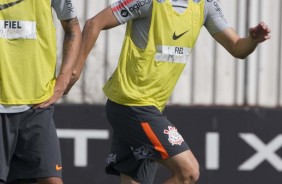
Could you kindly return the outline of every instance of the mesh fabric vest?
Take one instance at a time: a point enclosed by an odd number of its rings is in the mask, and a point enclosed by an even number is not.
[[[50,0],[2,0],[0,10],[0,93],[0,104],[7,104],[11,105],[16,104],[36,104],[42,102],[52,96],[55,83],[56,50],[55,29],[52,18],[52,12]]]
[[[136,47],[131,38],[132,30],[132,22],[128,22],[125,38],[117,69],[115,71],[104,87],[104,92],[109,99],[120,104],[132,106],[140,106],[153,105],[162,111],[176,84],[178,79],[182,72],[188,60],[188,58],[199,34],[204,20],[204,0],[189,0],[188,8],[182,13],[177,13],[173,8],[169,0],[162,2],[157,0],[153,0],[153,4],[151,21],[147,47],[143,49]]]

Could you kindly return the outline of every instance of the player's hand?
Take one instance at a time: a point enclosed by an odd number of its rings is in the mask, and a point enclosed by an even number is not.
[[[267,40],[271,38],[271,34],[270,36],[271,31],[269,27],[264,22],[260,22],[257,26],[249,29],[249,33],[250,37],[256,41],[258,43],[265,42],[263,41]]]
[[[68,83],[63,75],[59,75],[56,80],[55,89],[54,87],[54,92],[53,96],[46,101],[40,104],[34,105],[33,108],[45,108],[53,104],[59,100],[63,95],[68,85]]]

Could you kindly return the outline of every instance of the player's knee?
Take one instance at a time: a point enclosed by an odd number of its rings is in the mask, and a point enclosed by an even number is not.
[[[191,175],[190,178],[190,180],[193,182],[191,183],[196,183],[198,181],[200,174],[199,167],[198,167],[194,169],[193,170],[190,175]]]
[[[197,164],[192,167],[184,169],[183,170],[178,176],[180,181],[182,182],[180,183],[187,184],[194,184],[198,181],[200,174],[199,167]]]

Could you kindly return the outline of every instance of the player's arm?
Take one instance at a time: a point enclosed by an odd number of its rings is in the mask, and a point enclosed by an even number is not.
[[[87,58],[97,39],[101,31],[104,30],[109,29],[136,19],[140,19],[149,16],[152,8],[152,1],[144,4],[137,9],[132,10],[132,8],[136,6],[139,2],[138,0],[130,0],[132,1],[124,0],[120,0],[115,2],[114,2],[99,13],[93,17],[87,20],[83,29],[82,40],[80,51],[79,55],[78,60],[74,69],[70,84],[69,85],[67,90],[70,90],[74,83],[79,79]]]
[[[231,28],[228,28],[224,30],[213,35],[216,41],[220,43],[230,54],[237,58],[243,59],[245,58],[255,50],[259,43],[261,43],[265,41],[266,40],[270,39],[270,34],[271,30],[268,27],[264,22],[261,22],[255,27],[249,29],[249,36],[242,38]]]
[[[258,44],[270,38],[270,30],[266,24],[262,22],[255,27],[249,29],[249,34],[247,37],[241,38],[228,24],[224,15],[222,8],[217,0],[210,1],[206,0],[205,3],[205,20],[204,24],[209,32],[215,39],[218,42],[230,53],[235,57],[242,59],[246,57],[254,51]]]
[[[75,66],[79,52],[81,41],[81,31],[77,17],[75,17],[75,18],[67,20],[61,20],[61,24],[64,30],[63,52],[63,55],[61,68],[57,78],[56,83],[61,82],[62,82],[61,86],[63,87],[61,89],[64,93],[70,81],[72,74],[73,69]]]
[[[68,86],[71,79],[73,69],[75,65],[79,51],[80,44],[81,40],[81,32],[78,20],[76,17],[71,19],[65,20],[61,20],[61,24],[64,30],[65,34],[64,33],[63,52],[62,62],[61,66],[60,71],[56,79],[56,82],[54,90],[54,94],[50,99],[43,103],[36,106],[34,107],[44,108],[56,102],[65,92]]]
[[[95,44],[98,37],[101,31],[104,30],[112,28],[117,26],[120,25],[120,24],[116,18],[113,14],[113,13],[110,6],[109,6],[103,10],[92,18],[86,20],[82,33],[82,39],[78,58],[75,66],[73,70],[71,79],[70,83],[67,88],[66,92],[68,92],[76,82],[79,78],[85,64],[87,57]]]
[[[114,15],[112,11],[110,6],[109,6],[103,10],[95,16],[87,20],[83,29],[82,36],[82,42],[78,59],[75,69],[77,73],[81,73],[83,67],[86,59],[88,55],[92,49],[95,44],[98,37],[101,31],[104,30],[112,28],[117,26],[120,25],[120,24]]]

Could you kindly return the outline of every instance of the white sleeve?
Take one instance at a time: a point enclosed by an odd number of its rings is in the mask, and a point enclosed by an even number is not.
[[[52,0],[51,4],[52,6],[56,12],[57,16],[59,20],[66,20],[74,18],[77,16],[76,13],[74,5],[75,4],[71,1],[73,0]]]
[[[151,15],[152,4],[153,4],[152,0],[146,0],[142,1],[138,0],[120,0],[111,4],[111,8],[115,16],[121,25],[131,20],[149,16],[150,15]]]
[[[220,6],[218,1],[216,0],[205,0],[205,22],[204,24],[206,28],[209,32],[212,35],[218,32],[222,31],[227,28],[230,27],[227,22],[225,18],[224,14],[221,7]]]

